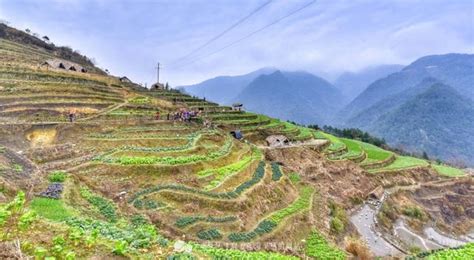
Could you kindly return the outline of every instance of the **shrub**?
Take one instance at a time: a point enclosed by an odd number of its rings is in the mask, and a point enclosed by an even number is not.
[[[415,206],[411,206],[409,207],[405,207],[402,212],[405,215],[409,217],[417,219],[422,220],[425,218],[425,215],[423,211],[419,208]]]
[[[64,182],[66,178],[66,172],[64,171],[52,171],[48,176],[48,180],[51,182]]]
[[[348,223],[348,218],[344,209],[339,205],[331,201],[329,206],[331,210],[330,215],[332,217],[330,222],[331,230],[334,234],[339,234],[345,230],[345,228]]]

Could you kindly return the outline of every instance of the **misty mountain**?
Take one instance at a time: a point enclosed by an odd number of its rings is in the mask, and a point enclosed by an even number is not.
[[[365,128],[367,130],[377,135],[385,138],[389,144],[402,146],[406,149],[419,152],[426,151],[429,155],[446,160],[461,160],[472,166],[474,162],[474,104],[471,99],[464,97],[453,88],[447,85],[439,83],[434,83],[429,87],[421,86],[416,90],[423,92],[410,98],[400,106],[384,114]],[[404,96],[407,97],[412,95],[410,93]]]
[[[204,97],[208,100],[222,104],[228,104],[232,103],[232,99],[236,97],[249,83],[257,77],[263,74],[269,74],[277,70],[273,68],[263,68],[244,75],[234,76],[221,76],[210,79],[197,84],[184,86],[180,86],[180,88],[184,88],[187,93],[200,97]]]
[[[325,80],[309,73],[305,72],[287,72],[277,71],[271,74],[259,76],[248,85],[233,101],[242,102],[247,110],[265,114],[285,120],[290,120],[305,124],[324,124],[330,122],[332,116],[340,107],[344,99],[340,91],[331,84]]]
[[[446,54],[444,55],[435,55],[422,57],[400,71],[378,80],[369,85],[367,88],[339,113],[339,120],[344,121],[356,116],[361,112],[388,97],[402,92],[419,84],[426,78],[432,77],[452,87],[464,95],[472,99],[474,98],[474,90],[473,86],[474,78],[474,54]]]
[[[370,84],[377,80],[385,77],[393,73],[398,72],[405,66],[402,65],[382,65],[378,66],[374,66],[367,68],[355,73],[353,72],[346,72],[340,75],[333,84],[340,90],[347,100],[352,100],[362,92]]]

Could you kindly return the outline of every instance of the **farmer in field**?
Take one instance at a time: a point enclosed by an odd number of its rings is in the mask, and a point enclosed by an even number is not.
[[[158,110],[155,115],[155,119],[158,120],[160,120],[160,113]]]
[[[70,110],[68,114],[69,122],[73,123],[72,122],[75,120],[75,112],[74,110]]]

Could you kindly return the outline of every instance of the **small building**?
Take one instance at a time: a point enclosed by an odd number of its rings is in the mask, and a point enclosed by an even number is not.
[[[233,104],[232,105],[232,110],[235,111],[243,111],[243,104],[241,103],[235,103]]]
[[[80,65],[79,64],[64,60],[60,59],[50,59],[48,60],[47,60],[41,64],[41,67],[44,67],[56,69],[60,69],[72,71],[79,71],[85,73],[88,71]]]
[[[123,76],[119,78],[119,81],[125,83],[132,83],[132,81],[128,78],[125,76]]]
[[[286,136],[282,135],[271,135],[266,138],[267,145],[271,147],[277,147],[286,146],[290,144],[289,140]]]
[[[151,90],[164,90],[165,88],[165,86],[163,84],[159,83],[155,83],[151,86]]]
[[[369,199],[380,200],[383,198],[384,192],[384,188],[381,186],[379,186],[377,187],[368,194]]]

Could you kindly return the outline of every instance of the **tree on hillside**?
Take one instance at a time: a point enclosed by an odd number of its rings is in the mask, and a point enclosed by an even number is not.
[[[423,159],[428,160],[429,160],[429,158],[426,152],[427,151],[423,151],[422,156]]]
[[[25,28],[25,32],[29,34],[31,33],[31,30],[27,28],[26,30]]]
[[[166,82],[165,87],[166,90],[169,90],[169,86],[168,82]]]
[[[48,36],[44,35],[46,36],[43,36],[42,38],[45,42],[49,43],[50,40]]]

